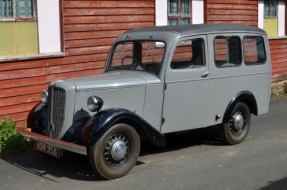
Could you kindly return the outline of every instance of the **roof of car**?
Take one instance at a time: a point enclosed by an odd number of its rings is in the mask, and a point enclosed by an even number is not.
[[[125,33],[144,32],[150,32],[151,34],[154,32],[164,32],[177,33],[182,36],[189,35],[212,33],[229,32],[251,32],[265,34],[267,33],[263,30],[259,28],[252,26],[243,25],[237,24],[193,24],[191,25],[186,25],[168,26],[164,26],[148,27],[131,30]]]

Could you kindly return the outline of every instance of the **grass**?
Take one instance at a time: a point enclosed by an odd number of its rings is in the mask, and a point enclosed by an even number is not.
[[[7,117],[4,119],[0,120],[0,154],[5,155],[17,154],[31,151],[32,150],[31,145],[31,143],[24,137],[19,134],[16,129],[17,129],[17,122],[8,117]]]

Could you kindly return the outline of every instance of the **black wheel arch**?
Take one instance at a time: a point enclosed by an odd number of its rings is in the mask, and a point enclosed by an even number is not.
[[[255,115],[258,115],[258,108],[257,103],[255,97],[251,92],[247,91],[243,91],[239,93],[238,93],[229,103],[225,111],[223,119],[223,123],[227,121],[228,119],[228,117],[235,105],[240,102],[246,104],[248,107],[251,113]]]
[[[42,103],[38,103],[32,108],[28,114],[27,119],[27,127],[32,129],[31,130],[34,132],[36,132],[40,134],[44,134],[45,132],[47,120],[47,107],[46,105]]]
[[[114,125],[118,123],[123,123],[128,124],[134,128],[138,133],[141,136],[145,136],[155,145],[161,147],[165,146],[166,144],[165,136],[153,127],[146,121],[135,113],[132,112],[126,109],[118,108],[110,108],[112,109],[103,110],[99,112],[93,116],[91,118],[87,123],[83,130],[88,129],[89,131],[89,138],[87,143],[89,147],[90,146],[97,142],[102,135],[107,131]]]

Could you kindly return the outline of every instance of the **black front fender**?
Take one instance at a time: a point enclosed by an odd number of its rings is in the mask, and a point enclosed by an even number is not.
[[[90,136],[88,141],[88,145],[91,145],[97,142],[101,136],[115,124],[118,123],[125,123],[129,124],[141,135],[146,135],[154,145],[159,146],[164,146],[166,145],[165,136],[154,128],[147,122],[142,118],[134,113],[128,110],[119,108],[114,108],[105,110],[99,112],[90,119],[87,123],[83,130],[88,129],[89,129]]]
[[[44,134],[45,132],[47,120],[47,107],[46,105],[42,103],[38,103],[32,108],[28,115],[27,120],[27,127],[32,129],[31,130],[34,132],[36,132],[40,134]]]

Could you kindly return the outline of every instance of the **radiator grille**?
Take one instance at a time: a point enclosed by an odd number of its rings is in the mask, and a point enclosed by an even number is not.
[[[52,137],[57,137],[61,131],[64,123],[65,114],[66,96],[66,91],[60,88],[54,87],[52,90],[52,103],[51,101],[52,106],[51,107],[52,109],[50,113],[52,114],[51,119],[51,121],[53,125],[52,133]]]

